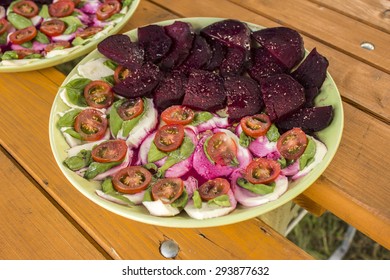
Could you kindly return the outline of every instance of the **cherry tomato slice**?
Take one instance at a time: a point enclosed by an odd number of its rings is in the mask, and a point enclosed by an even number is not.
[[[241,119],[240,123],[243,130],[245,134],[251,137],[256,138],[265,135],[269,129],[272,123],[268,115],[261,113],[263,114],[259,114],[252,116],[248,116]]]
[[[66,41],[59,41],[52,43],[48,44],[45,48],[45,51],[46,53],[56,49],[63,49],[71,47],[71,46],[70,42]]]
[[[182,143],[184,139],[184,127],[181,125],[165,125],[158,129],[155,136],[154,141],[154,142],[158,149],[164,152],[169,152],[177,149]]]
[[[39,11],[39,9],[37,5],[32,1],[22,1],[15,3],[12,9],[15,13],[25,17],[27,18],[31,18],[37,15]]]
[[[152,179],[151,173],[146,169],[140,166],[130,166],[125,168],[124,168],[114,175],[112,180],[114,188],[119,192],[129,194],[135,194],[140,192],[146,189],[149,185]]]
[[[0,35],[1,35],[6,32],[9,26],[10,26],[8,21],[4,18],[3,18],[1,19],[0,20]]]
[[[49,5],[49,14],[53,17],[65,17],[71,15],[73,12],[76,4],[71,1],[61,1],[59,2],[53,3]]]
[[[199,194],[201,197],[203,201],[208,201],[222,195],[227,194],[230,189],[230,184],[228,180],[221,178],[215,178],[217,179],[210,180],[201,185],[198,189]]]
[[[218,132],[210,137],[207,143],[206,151],[210,158],[216,163],[223,166],[232,166],[237,165],[237,146],[234,140],[225,133],[223,132]]]
[[[66,24],[62,21],[58,19],[54,19],[46,21],[45,21],[41,24],[40,31],[46,35],[51,37],[60,35],[64,32],[66,28]]]
[[[246,168],[245,177],[250,183],[255,184],[267,184],[274,181],[279,175],[281,170],[280,165],[277,161],[269,159],[263,158],[258,158],[249,163]]]
[[[21,49],[19,50],[14,50],[16,53],[18,57],[18,59],[23,59],[28,56],[34,54],[38,54],[38,52],[31,49]]]
[[[133,99],[129,99],[121,103],[117,110],[120,117],[124,120],[130,120],[137,117],[143,112],[144,108],[144,103],[142,98],[137,98]]]
[[[79,37],[83,39],[86,39],[90,37],[103,30],[103,27],[95,26],[90,26],[92,27],[88,27],[82,31],[76,33],[76,37]]]
[[[88,105],[88,106],[100,109],[109,107],[113,102],[114,98],[114,94],[111,88],[110,84],[107,84],[109,83],[103,81],[97,80],[98,81],[93,81],[88,84],[84,89],[84,96]]]
[[[127,153],[128,148],[125,140],[118,139],[116,140],[111,140],[101,143],[93,148],[92,151],[92,157],[94,161],[104,163],[109,162],[113,162],[122,161],[125,157]]]
[[[178,106],[172,106],[166,109],[162,112],[161,117],[164,122],[168,124],[178,124],[185,125],[191,123],[194,118],[195,114],[193,110],[188,107],[176,105]]]
[[[111,1],[106,1],[99,6],[96,12],[97,19],[101,21],[103,21],[109,18],[113,15],[119,12],[121,8],[121,3],[116,0],[109,0]]]
[[[302,155],[306,148],[307,144],[307,137],[305,133],[299,128],[294,128],[281,135],[277,142],[277,148],[279,152],[282,156],[288,160],[296,160]]]
[[[114,74],[114,79],[116,83],[119,83],[123,81],[126,77],[130,76],[130,70],[129,70],[123,66],[120,65],[116,67]]]
[[[75,4],[75,8],[81,1],[82,0],[58,0],[58,2],[70,1],[74,3]]]
[[[105,135],[107,128],[108,122],[101,112],[94,109],[86,109],[79,113],[75,120],[74,127],[75,131],[79,133],[82,139],[86,141],[95,141],[101,139]]]
[[[37,35],[37,29],[33,26],[29,26],[29,27],[22,29],[16,31],[12,33],[11,34],[9,37],[10,41],[14,44],[22,44],[31,40]]]
[[[170,204],[180,197],[183,192],[184,188],[184,182],[179,178],[166,178],[164,179],[159,179],[152,187],[152,194],[153,200],[160,200],[165,204]]]

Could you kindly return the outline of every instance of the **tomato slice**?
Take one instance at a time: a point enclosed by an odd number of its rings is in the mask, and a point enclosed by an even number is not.
[[[199,194],[201,197],[203,201],[208,201],[222,195],[227,194],[230,189],[230,185],[229,181],[223,178],[215,178],[217,179],[210,180],[201,185],[198,189]]]
[[[10,41],[15,44],[22,44],[26,42],[31,41],[37,34],[37,29],[33,26],[29,26],[29,27],[22,29],[16,31],[12,33],[11,34],[9,37]]]
[[[114,98],[114,94],[111,88],[110,84],[107,84],[109,83],[103,81],[97,80],[98,81],[93,81],[88,84],[84,89],[84,96],[88,105],[91,107],[98,108],[100,109],[109,107],[113,102]]]
[[[71,15],[73,12],[75,7],[75,3],[69,0],[70,1],[61,1],[53,3],[49,5],[49,14],[53,17],[63,17]]]
[[[51,20],[45,21],[41,24],[40,29],[40,31],[46,35],[51,37],[60,35],[64,32],[66,28],[66,24],[62,21],[58,19],[53,19]]]
[[[82,0],[58,0],[58,2],[70,1],[74,3],[75,4],[75,8],[81,1]]]
[[[130,166],[120,170],[120,171],[113,176],[112,180],[114,188],[119,192],[129,194],[135,194],[140,192],[146,189],[149,185],[152,179],[151,173],[146,169],[140,166]]]
[[[39,11],[39,9],[37,5],[32,1],[21,1],[16,3],[15,3],[12,8],[15,13],[28,18],[31,18],[37,15]]]
[[[272,123],[268,115],[267,115],[263,113],[262,114],[258,114],[253,116],[248,116],[241,119],[240,123],[243,130],[245,134],[251,137],[256,138],[265,135],[269,129]]]
[[[116,83],[119,83],[123,81],[126,77],[130,76],[130,70],[129,70],[123,66],[120,65],[116,67],[114,74],[114,79]]]
[[[108,0],[110,1],[106,1],[99,6],[96,12],[97,19],[101,21],[103,21],[109,18],[113,15],[119,12],[121,8],[121,3],[115,0]]]
[[[71,47],[71,46],[70,42],[66,41],[59,41],[52,43],[48,44],[45,48],[45,51],[46,53],[56,49],[63,49]]]
[[[28,56],[34,54],[38,54],[38,52],[31,49],[21,49],[19,50],[14,50],[16,53],[18,57],[18,59],[23,59]]]
[[[1,35],[6,32],[9,26],[10,26],[8,21],[4,18],[3,18],[1,19],[0,20],[0,35]]]
[[[83,39],[86,39],[90,37],[103,30],[103,27],[95,26],[90,26],[92,27],[87,27],[87,28],[81,31],[76,33],[76,37],[79,37]]]
[[[194,118],[195,114],[193,110],[185,106],[181,106],[177,105],[176,106],[172,106],[166,109],[162,112],[161,117],[164,122],[168,124],[178,124],[185,125],[191,123]]]
[[[279,175],[281,170],[280,165],[277,161],[269,159],[263,158],[258,158],[251,161],[246,168],[245,173],[245,177],[250,183],[255,184],[267,184],[274,181]]]
[[[293,128],[280,136],[277,143],[277,148],[279,152],[282,156],[288,160],[296,160],[302,155],[306,148],[308,140],[306,135],[302,129],[298,128]]]
[[[125,140],[118,139],[116,140],[111,140],[101,143],[93,148],[92,151],[92,157],[94,161],[104,163],[109,162],[113,162],[122,161],[125,157],[127,153],[128,148]]]
[[[180,197],[183,192],[184,188],[184,182],[179,178],[166,178],[164,179],[159,179],[152,187],[152,194],[153,200],[160,200],[165,204],[170,204]]]
[[[75,131],[79,133],[82,139],[86,141],[95,141],[101,139],[105,135],[107,128],[108,122],[101,112],[94,109],[86,109],[79,113],[75,120],[74,127]]]
[[[129,99],[121,103],[117,110],[120,117],[125,121],[130,120],[137,117],[143,112],[144,108],[144,102],[142,98],[137,98],[133,99]]]
[[[223,132],[218,132],[208,139],[206,149],[207,153],[212,160],[216,163],[223,166],[232,166],[237,165],[237,146],[234,140],[225,133]]]
[[[167,125],[163,126],[157,130],[154,140],[154,142],[158,149],[165,152],[169,152],[177,149],[182,143],[184,139],[184,127],[181,125],[174,124],[176,125]]]

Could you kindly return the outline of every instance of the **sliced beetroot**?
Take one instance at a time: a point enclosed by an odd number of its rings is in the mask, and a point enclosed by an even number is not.
[[[145,51],[145,60],[150,61],[155,63],[161,60],[169,51],[172,44],[172,40],[165,32],[163,26],[155,25],[149,25],[147,26],[138,28],[138,40],[139,44]]]
[[[200,35],[196,35],[193,44],[192,48],[189,55],[182,65],[181,65],[180,69],[183,69],[186,73],[190,69],[200,69],[209,62],[212,56],[212,51],[210,47],[205,38],[201,37]]]
[[[247,50],[237,47],[232,47],[227,49],[227,51],[226,55],[221,64],[219,69],[220,71],[220,75],[224,77],[240,75],[243,71],[245,67],[247,55]]]
[[[97,45],[98,51],[108,58],[121,65],[131,70],[137,69],[141,67],[144,60],[144,51],[137,43],[133,43],[128,36],[121,34],[115,34],[117,35],[112,35],[106,38],[101,42]]]
[[[319,89],[316,87],[311,87],[309,88],[305,88],[305,97],[306,101],[305,103],[305,107],[313,107],[314,105],[314,101],[315,97],[319,94]]]
[[[251,65],[248,69],[248,74],[254,79],[260,83],[266,78],[273,75],[278,74],[284,73],[289,69],[285,66],[277,59],[273,56],[263,47],[257,48],[252,48],[252,56]]]
[[[295,80],[290,76],[286,74],[279,74],[266,78],[261,85],[261,90],[263,99],[266,109],[266,111],[270,117],[271,121],[275,121],[283,119],[286,116],[296,111],[305,104],[305,94],[303,86],[301,85]]]
[[[294,127],[301,127],[304,132],[308,134],[319,131],[325,128],[329,125],[332,120],[333,116],[333,108],[330,104],[329,106],[316,107],[308,108],[303,108],[301,109],[284,120],[277,122],[278,128],[282,131],[286,131],[291,129]]]
[[[170,50],[168,54],[162,59],[161,63],[161,67],[163,70],[167,70],[171,69],[175,66],[179,66],[186,59],[190,52],[194,38],[194,33],[192,27],[189,23],[182,22],[180,21],[176,21],[172,24],[164,27],[166,33],[172,40],[172,45]]]
[[[201,34],[207,38],[211,38],[220,42],[224,45],[228,47],[238,47],[249,50],[250,48],[250,30],[246,24],[236,20],[229,19],[220,21],[207,26],[200,31]]]
[[[303,39],[298,32],[292,29],[285,27],[275,27],[271,28],[267,28],[253,32],[252,35],[255,40],[262,46],[266,49],[276,58],[284,65],[289,69],[291,69],[301,61],[304,57],[304,46]]]
[[[229,77],[225,79],[224,84],[226,90],[228,111],[229,118],[234,120],[239,119],[245,116],[249,115],[253,115],[257,113],[262,109],[263,105],[262,101],[259,87],[256,81],[248,77],[242,76],[238,76],[234,77]]]
[[[226,47],[223,45],[218,41],[213,39],[209,39],[208,42],[211,48],[212,54],[212,56],[209,61],[207,65],[205,65],[204,69],[206,70],[213,71],[219,68],[221,64],[225,57],[226,51]]]
[[[188,82],[185,87],[185,92],[184,99],[182,104],[196,109],[210,111],[214,111],[223,108],[225,105],[226,99],[226,95],[225,90],[223,84],[223,79],[215,73],[209,72],[204,70],[192,69],[189,74]]]
[[[322,85],[326,77],[326,73],[329,63],[327,59],[323,56],[317,52],[316,48],[314,48],[305,59],[294,72],[291,73],[292,76],[306,88],[315,87],[320,88]]]
[[[184,91],[185,75],[177,71],[172,71],[165,76],[159,84],[157,88],[155,89],[153,97],[154,103],[159,110],[161,111],[165,109],[170,106],[174,105],[181,104],[184,95]]]
[[[149,95],[152,91],[158,84],[162,77],[161,72],[158,67],[152,63],[148,62],[141,67],[137,69],[133,72],[126,78],[120,83],[114,84],[113,91],[119,95],[124,97],[133,98]]]

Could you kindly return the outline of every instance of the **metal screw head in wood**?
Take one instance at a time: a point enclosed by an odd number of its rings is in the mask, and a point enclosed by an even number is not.
[[[172,240],[165,240],[167,241],[163,241],[160,246],[160,253],[166,258],[172,258],[176,257],[179,251],[179,247],[177,243]]]

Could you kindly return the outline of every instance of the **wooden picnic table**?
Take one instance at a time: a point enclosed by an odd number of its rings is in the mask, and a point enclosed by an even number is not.
[[[127,219],[106,210],[89,200],[68,182],[57,165],[50,148],[48,131],[50,110],[58,89],[66,77],[54,67],[42,70],[16,73],[0,73],[0,184],[2,188],[0,199],[0,259],[164,259],[159,250],[160,244],[167,240],[173,240],[180,247],[176,259],[311,259],[312,257],[289,241],[269,224],[257,218],[230,225],[199,229],[169,228],[145,224]],[[294,201],[300,205],[317,214],[328,210],[377,242],[390,250],[390,155],[390,1],[358,0],[337,1],[325,0],[266,1],[262,0],[231,0],[195,1],[143,0],[122,32],[147,24],[164,20],[186,17],[210,17],[233,18],[269,27],[276,26],[286,26],[298,30],[302,35],[307,49],[315,48],[330,60],[329,71],[336,83],[342,96],[345,117],[343,136],[339,149],[330,165],[319,179]],[[371,43],[375,48],[370,50],[360,47],[363,42]]]

